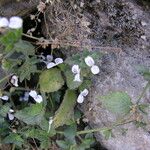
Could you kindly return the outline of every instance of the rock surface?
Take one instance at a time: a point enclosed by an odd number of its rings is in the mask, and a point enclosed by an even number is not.
[[[95,79],[94,86],[91,90],[88,100],[82,105],[82,109],[85,114],[88,121],[92,128],[108,126],[117,119],[117,117],[103,108],[100,102],[97,98],[98,95],[104,95],[111,91],[124,91],[128,93],[132,99],[132,102],[136,102],[137,98],[142,91],[147,82],[143,78],[136,70],[137,65],[141,65],[150,67],[150,47],[149,43],[150,39],[150,21],[149,4],[141,1],[131,0],[112,0],[114,1],[106,0],[94,0],[89,2],[85,1],[79,2],[70,6],[70,10],[73,9],[71,14],[67,9],[69,4],[64,2],[64,5],[50,6],[47,10],[47,21],[50,34],[55,40],[63,43],[67,40],[68,44],[72,43],[77,49],[73,48],[73,50],[68,52],[65,51],[65,54],[69,55],[76,52],[76,50],[82,50],[82,46],[94,51],[103,51],[107,50],[107,54],[99,64],[102,72]],[[105,140],[100,133],[95,134],[98,140],[105,147],[110,150],[149,150],[150,144],[150,134],[139,127],[138,129],[131,123],[113,130],[115,137],[108,140]],[[148,91],[142,101],[150,103],[150,91]],[[56,10],[64,10],[65,14],[61,12],[58,17],[54,15],[52,20],[51,14],[55,14]],[[125,136],[120,133],[121,128],[127,128],[128,130]],[[43,30],[45,34],[48,37],[47,31]],[[78,13],[78,18],[75,14],[76,10]],[[71,24],[71,30],[69,24]],[[74,43],[69,41],[75,41]],[[55,6],[57,9],[54,10]],[[150,129],[147,125],[148,130]]]

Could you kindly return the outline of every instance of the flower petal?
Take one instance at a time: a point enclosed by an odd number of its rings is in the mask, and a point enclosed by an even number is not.
[[[31,90],[29,93],[29,95],[33,98],[37,97],[37,92],[35,90]]]
[[[15,111],[12,109],[10,109],[9,112],[12,113]]]
[[[17,29],[22,28],[23,22],[22,18],[18,17],[19,16],[15,16],[10,18],[9,28],[13,29]]]
[[[47,64],[47,69],[48,69],[52,68],[56,66],[56,64],[52,62],[51,62]]]
[[[28,101],[29,99],[29,92],[25,92],[24,94],[23,101]]]
[[[80,94],[77,99],[78,104],[79,103],[83,103],[84,99],[84,97]]]
[[[72,72],[75,74],[79,74],[80,72],[80,70],[79,65],[73,65],[72,68]]]
[[[8,19],[6,17],[2,17],[1,19],[0,17],[0,28],[3,27],[8,27],[9,23]]]
[[[9,97],[7,96],[4,96],[0,97],[0,99],[5,100],[3,101],[8,101]]]
[[[81,74],[76,74],[73,81],[81,82],[80,75]]]
[[[46,58],[47,61],[50,62],[53,60],[53,56],[51,55],[47,55]]]
[[[91,67],[95,64],[94,60],[91,56],[87,56],[85,59],[86,66],[87,64],[90,68]]]
[[[99,67],[95,65],[91,67],[91,71],[94,75],[99,73],[100,71]]]
[[[8,112],[8,117],[10,121],[14,120],[14,118],[15,118],[13,114],[9,113]]]
[[[37,95],[37,97],[33,99],[38,103],[40,103],[44,100],[43,99],[41,95]]]
[[[84,89],[81,93],[81,95],[85,97],[86,96],[88,95],[89,91],[86,89]]]
[[[14,86],[18,87],[19,86],[18,83],[18,76],[14,75],[11,77],[11,81],[10,81]]]
[[[63,63],[63,59],[61,58],[57,58],[53,61],[55,61],[56,65]]]

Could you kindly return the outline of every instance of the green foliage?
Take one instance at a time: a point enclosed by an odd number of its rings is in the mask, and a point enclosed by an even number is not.
[[[39,81],[40,89],[42,92],[53,92],[57,91],[64,85],[64,81],[60,70],[56,68],[51,68],[53,69],[46,70],[41,73]]]
[[[21,136],[16,133],[11,133],[6,137],[4,138],[3,143],[8,144],[12,143],[13,144],[17,145],[17,146],[21,147],[24,142],[24,141]]]
[[[65,132],[65,140],[57,140],[56,142],[61,149],[64,150],[71,150],[69,149],[76,150],[84,150],[90,148],[90,144],[91,146],[95,141],[92,134],[87,134],[83,137],[81,142],[79,144],[79,142],[75,134],[74,129],[71,130],[71,128],[68,128],[64,131],[68,133],[67,135]],[[71,137],[69,136],[71,135]],[[70,132],[70,135],[69,134]]]
[[[35,73],[37,70],[36,62],[37,63],[38,63],[38,59],[37,61],[36,57],[30,57],[32,58],[27,57],[25,61],[16,71],[19,76],[20,82],[21,82],[25,79],[30,80],[31,78],[31,74]]]
[[[29,107],[27,107],[21,110],[16,112],[15,115],[15,117],[27,124],[30,125],[39,125],[42,120],[44,116],[44,112],[45,114],[43,104],[39,103],[41,104],[34,104]]]
[[[76,103],[77,95],[76,97],[76,92],[72,90],[67,90],[65,94],[64,98],[60,106],[55,115],[54,120],[54,128],[56,128],[60,126],[62,126],[67,123],[68,120],[71,119],[72,113],[73,115],[73,110]]]
[[[119,115],[125,115],[129,113],[132,105],[131,98],[124,92],[113,92],[108,94],[104,96],[102,96],[100,97],[100,101],[102,101],[102,103],[106,109],[107,109],[112,112]]]
[[[34,46],[29,42],[21,40],[20,40],[16,43],[15,43],[14,47],[14,51],[23,53],[25,56],[32,55],[36,54],[35,53]]]
[[[75,89],[76,89],[81,85],[83,81],[83,77],[81,75],[81,82],[73,81],[74,80],[74,76],[71,71],[72,70],[67,70],[65,71],[66,81],[67,87],[72,90]]]
[[[20,29],[18,30],[10,30],[4,35],[0,38],[0,43],[5,46],[5,52],[10,52],[13,48],[15,43],[20,40],[22,32],[22,30]]]
[[[138,66],[137,69],[140,74],[142,74],[145,80],[150,81],[150,68],[142,66]]]
[[[6,104],[7,105],[0,106],[0,116],[5,117],[6,117],[8,112],[9,112],[10,108],[10,106]]]

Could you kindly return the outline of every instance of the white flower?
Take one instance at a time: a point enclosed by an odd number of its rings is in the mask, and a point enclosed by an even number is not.
[[[61,58],[57,58],[53,61],[55,61],[56,65],[63,63],[63,59]]]
[[[49,119],[49,123],[48,134],[50,132],[51,126],[53,122],[53,117],[50,117]]]
[[[73,64],[72,69],[73,74],[75,74],[74,80],[73,81],[81,82],[80,75],[80,70],[79,65],[74,65]]]
[[[94,75],[99,73],[100,71],[99,67],[96,65],[95,66],[95,62],[91,56],[87,56],[85,59],[85,61],[86,65],[90,67],[91,71]]]
[[[29,93],[29,94],[37,103],[41,103],[43,100],[42,96],[37,94],[37,92],[33,90],[32,89]]]
[[[55,67],[57,65],[53,62],[51,62],[47,64],[47,69],[49,69]]]
[[[5,17],[0,17],[0,28],[3,27],[8,27],[9,23],[8,19]]]
[[[85,63],[90,67],[92,67],[95,63],[95,62],[91,56],[87,56],[85,59]]]
[[[7,114],[8,114],[8,117],[10,121],[14,120],[15,117],[14,116],[12,113],[14,113],[14,110],[12,109],[11,108]]]
[[[99,67],[95,65],[94,64],[91,68],[91,71],[94,75],[99,73],[100,71]]]
[[[84,99],[83,95],[80,94],[77,99],[78,104],[79,103],[83,103]]]
[[[11,77],[10,83],[11,82],[14,86],[18,87],[19,86],[18,83],[18,76],[14,75]]]
[[[53,61],[55,62],[47,62],[47,69],[53,68],[54,67],[62,63],[63,63],[63,59],[61,58],[57,58]]]
[[[8,101],[9,97],[4,95],[5,96],[0,96],[0,100],[1,99],[5,101]]]
[[[17,29],[22,28],[23,22],[22,18],[18,17],[19,16],[14,16],[10,18],[9,23],[9,28],[13,29]]]
[[[78,97],[77,100],[78,103],[83,103],[84,102],[84,98],[88,95],[89,91],[86,89],[85,89],[82,91],[81,92]]]
[[[81,93],[81,95],[85,96],[84,97],[88,95],[89,91],[86,89],[84,89]]]
[[[81,82],[80,75],[81,74],[76,74],[73,81]]]
[[[73,65],[72,68],[72,72],[75,74],[79,74],[80,72],[80,70],[79,65]]]

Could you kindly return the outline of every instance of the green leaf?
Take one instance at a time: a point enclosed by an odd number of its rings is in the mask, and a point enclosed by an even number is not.
[[[73,124],[69,126],[64,130],[64,135],[67,139],[69,141],[72,143],[75,143],[75,138],[77,130],[77,128],[75,124]]]
[[[21,147],[24,142],[24,141],[21,137],[21,136],[15,133],[11,133],[6,137],[5,138],[3,141],[3,143],[8,144],[12,143],[13,144],[17,145],[17,146]]]
[[[60,106],[55,115],[54,120],[54,124],[53,122],[54,128],[60,127],[58,126],[62,126],[67,123],[67,120],[71,119],[71,117],[73,113],[74,107],[76,103],[77,95],[76,97],[76,92],[72,90],[67,90],[65,94],[64,98]]]
[[[73,81],[74,80],[74,76],[76,76],[70,71],[72,70],[66,70],[65,73],[66,79],[67,87],[72,90],[77,88],[81,85],[83,81],[83,77],[81,75],[81,82]]]
[[[32,55],[34,55],[35,52],[34,47],[30,42],[22,40],[19,40],[16,44],[15,42],[14,49],[16,52],[22,52],[23,54],[27,56]]]
[[[65,149],[69,149],[70,146],[68,142],[66,141],[60,140],[56,140],[57,145],[61,148],[67,150]]]
[[[52,92],[58,91],[64,84],[64,81],[60,70],[56,68],[51,68],[51,69],[43,71],[40,76],[39,82],[40,86],[40,90],[43,92],[49,92],[47,93]]]
[[[124,115],[129,113],[130,112],[131,104],[132,106],[131,98],[124,92],[112,92],[106,95],[107,96],[102,96],[100,97],[100,101],[102,101],[102,103],[106,109],[107,109],[113,113],[120,115]]]
[[[145,80],[150,81],[150,68],[143,66],[137,66],[136,68],[140,74],[142,74]]]
[[[41,122],[43,118],[45,112],[44,111],[43,104],[34,104],[29,107],[27,107],[15,113],[15,117],[29,125],[39,125]]]
[[[10,125],[6,122],[4,118],[0,116],[0,136],[1,134],[0,138],[2,138],[2,136],[4,136],[8,135],[9,131],[10,133],[9,127]]]
[[[10,106],[6,104],[7,105],[4,105],[0,106],[0,116],[5,117],[6,117],[8,112],[9,112],[10,108]]]
[[[6,52],[10,52],[13,48],[15,43],[21,38],[22,30],[18,29],[20,30],[9,30],[5,35],[0,38],[0,43],[5,46],[5,50]]]
[[[30,80],[31,76],[31,74],[36,72],[37,71],[37,67],[36,64],[38,61],[39,60],[35,57],[30,58],[28,57],[27,57],[26,60],[20,68],[19,66],[19,69],[17,71],[19,75],[20,82],[21,82],[25,79]]]
[[[29,129],[25,131],[24,130],[22,134],[27,138],[35,138],[39,140],[40,141],[44,141],[48,139],[49,138],[49,134],[47,132],[40,129],[31,128]]]

